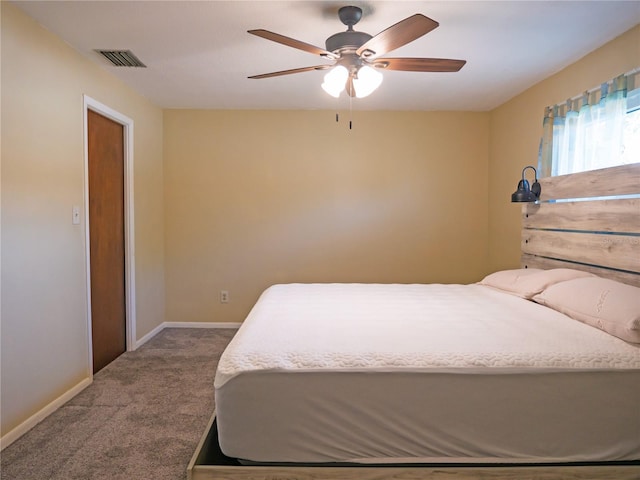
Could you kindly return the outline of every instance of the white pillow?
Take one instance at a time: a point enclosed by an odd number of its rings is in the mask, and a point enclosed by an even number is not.
[[[628,342],[635,343],[640,343],[640,288],[595,276],[585,278],[580,278],[555,284],[547,288],[541,293],[535,296],[532,300],[561,312],[570,317],[605,331]]]
[[[496,272],[487,276],[479,283],[526,299],[530,299],[541,292],[547,287],[556,283],[577,278],[595,276],[587,272],[572,269],[562,268],[546,270],[532,268],[522,269],[508,270]]]

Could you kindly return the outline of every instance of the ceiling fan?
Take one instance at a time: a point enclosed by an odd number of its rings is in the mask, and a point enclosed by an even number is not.
[[[365,97],[375,90],[383,80],[379,70],[393,70],[419,72],[457,72],[465,65],[465,60],[430,58],[395,58],[381,57],[389,52],[413,41],[438,27],[439,23],[421,14],[415,14],[393,25],[374,36],[364,32],[355,31],[352,27],[362,19],[362,9],[355,6],[345,6],[339,9],[338,15],[342,23],[348,27],[346,31],[337,33],[326,39],[325,49],[288,37],[262,29],[249,30],[248,33],[291,47],[317,55],[334,63],[292,69],[251,76],[250,79],[261,79],[316,70],[331,70],[325,76],[322,88],[336,98],[345,89],[350,97]]]

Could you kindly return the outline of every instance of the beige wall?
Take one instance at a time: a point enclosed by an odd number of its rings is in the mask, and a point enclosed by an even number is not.
[[[162,111],[73,50],[60,39],[46,31],[9,2],[2,2],[1,59],[2,104],[1,121],[2,188],[1,411],[3,436],[51,402],[89,376],[88,338],[84,227],[71,224],[72,205],[83,205],[84,177],[83,134],[83,93],[133,119],[135,126],[134,161],[137,333],[139,338],[164,321],[164,281],[162,143]]]
[[[539,142],[541,135],[544,107],[562,102],[615,77],[640,66],[640,25],[629,31],[507,102],[491,112],[489,176],[489,222],[490,270],[518,267],[520,254],[520,205],[510,203],[510,195],[515,191],[523,167],[530,165],[537,167]]]
[[[488,232],[487,196],[489,113],[447,112],[353,112],[354,129],[349,131],[346,120],[336,124],[333,112],[303,111],[197,111],[169,110],[164,112],[164,131],[166,312],[168,321],[241,322],[261,292],[273,283],[297,282],[474,282],[487,272]],[[229,289],[231,302],[221,306],[217,295],[221,289]]]

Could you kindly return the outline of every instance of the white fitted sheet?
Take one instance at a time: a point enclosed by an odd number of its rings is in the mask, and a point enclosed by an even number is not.
[[[640,348],[537,304],[478,285],[289,284],[270,287],[262,295],[220,360],[215,382],[216,408],[220,445],[225,455],[257,462],[349,462],[368,463],[443,462],[545,462],[630,460],[640,459]]]

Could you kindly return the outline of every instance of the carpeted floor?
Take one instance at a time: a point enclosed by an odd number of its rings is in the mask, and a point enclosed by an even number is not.
[[[235,333],[236,329],[165,329],[136,351],[125,353],[94,376],[94,381],[90,386],[3,451],[0,458],[1,480],[107,480],[181,480],[186,478],[187,465],[214,409],[213,382],[217,362],[222,352]]]

